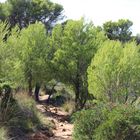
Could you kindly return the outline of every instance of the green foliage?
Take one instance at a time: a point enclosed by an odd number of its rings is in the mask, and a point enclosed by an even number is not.
[[[20,73],[14,76],[21,81],[22,81],[22,84],[27,85],[28,82],[28,85],[31,93],[31,91],[33,86],[37,83],[41,83],[45,80],[43,79],[47,80],[47,63],[47,59],[48,52],[47,39],[45,26],[41,23],[30,24],[27,28],[21,30],[20,33],[16,39],[14,38],[17,36],[10,36],[10,37],[7,42],[9,44],[9,48],[11,43],[12,47],[16,49],[14,53],[15,54],[16,54],[18,62],[15,68],[15,70],[20,67],[20,69],[16,70]]]
[[[11,56],[7,63],[10,68],[13,68],[14,66],[15,70],[11,72],[10,71],[11,76],[9,76],[14,83],[18,84],[18,86],[22,86],[23,87],[28,84],[31,93],[32,89],[32,87],[37,83],[35,82],[41,83],[48,78],[47,71],[47,59],[48,51],[47,38],[45,26],[41,23],[35,23],[37,24],[32,24],[27,27],[28,28],[22,29],[19,33],[19,31],[17,28],[17,26],[13,31],[13,35],[11,32],[11,36],[8,38],[6,43],[8,48],[12,51]]]
[[[83,106],[84,103],[87,95],[87,82],[86,71],[89,64],[96,51],[100,46],[100,45],[105,39],[103,33],[96,30],[92,23],[86,24],[82,18],[81,20],[77,21],[75,21],[69,20],[63,28],[64,28],[62,33],[61,36],[61,41],[58,42],[61,43],[58,47],[54,55],[54,57],[52,61],[53,68],[55,71],[54,73],[57,80],[73,86],[75,92],[76,102],[77,105]],[[59,33],[60,35],[60,30],[62,29],[58,26],[53,33],[53,35],[56,35],[55,31]],[[58,37],[57,37],[57,42],[60,38]],[[53,48],[53,44],[51,47]]]
[[[46,65],[45,58],[47,54],[47,40],[46,31],[44,25],[40,23],[36,23],[36,24],[29,25],[28,28],[22,30],[20,34],[19,40],[18,41],[18,45],[20,50],[19,50],[21,54],[21,59],[26,78],[28,79],[28,76],[31,74],[34,82],[38,81],[38,82],[42,80],[45,75]]]
[[[8,32],[9,25],[6,23],[0,22],[0,86],[5,85],[3,84],[8,84],[12,86],[15,86],[13,85],[17,82],[16,79],[15,77],[14,79],[15,73],[16,75],[18,71],[19,73],[19,66],[18,68],[19,63],[15,52],[16,52],[14,47],[9,42],[9,44],[5,42],[5,38],[9,39],[9,31]],[[11,32],[11,36],[10,38],[12,38],[18,34],[18,32],[16,32],[17,28],[14,28]],[[15,39],[14,37],[13,41]],[[16,43],[16,40],[15,41]]]
[[[99,106],[93,109],[87,110],[85,110],[78,112],[73,116],[74,124],[73,139],[76,140],[94,140],[95,131],[98,126],[103,122],[103,112],[100,110],[103,109],[101,104],[101,106]]]
[[[111,41],[107,41],[96,54],[91,63],[91,65],[88,69],[88,76],[89,92],[91,93],[98,99],[106,101],[123,103],[128,102],[132,102],[136,99],[139,94],[140,90],[139,80],[140,70],[139,51],[139,47],[137,47],[135,43],[128,43],[124,45],[123,45],[119,42]]]
[[[8,32],[8,27],[6,27],[6,23],[4,23],[0,21],[0,72],[2,68],[3,61],[4,57],[3,59],[4,48],[5,48],[4,40],[3,40],[5,36]],[[0,74],[1,76],[1,72]]]
[[[61,24],[57,24],[53,29],[51,35],[50,35],[48,40],[50,47],[51,45],[49,52],[49,57],[47,57],[51,60],[52,58],[53,60],[54,54],[56,51],[56,50],[61,48],[62,46],[62,42],[63,32],[63,28]]]
[[[32,24],[36,22],[37,21],[41,21],[48,29],[53,26],[51,25],[53,24],[59,19],[60,19],[62,13],[63,8],[61,5],[57,4],[54,3],[48,0],[8,0],[4,3],[0,3],[0,9],[1,13],[0,18],[2,20],[7,20],[13,28],[17,23],[21,29],[28,26],[30,24]]]
[[[133,140],[131,139],[139,140],[140,136],[140,111],[134,107],[130,105],[126,105],[120,104],[122,105],[110,104],[99,104],[91,110],[84,110],[80,112],[75,115],[74,129],[73,136],[74,140],[120,140]]]
[[[121,19],[116,22],[109,21],[103,24],[103,29],[105,32],[108,38],[112,40],[118,40],[122,42],[126,42],[132,39],[131,38],[132,33],[130,28],[133,24],[132,21],[128,20]]]
[[[19,53],[19,49],[17,45],[18,43],[19,29],[20,28],[16,27],[14,28],[10,31],[10,36],[7,36],[7,38],[5,42],[4,54],[3,52],[2,56],[4,57],[3,61],[4,65],[2,66],[3,70],[3,76],[5,80],[5,82],[14,88],[16,88],[18,86],[24,85],[22,84],[25,83],[25,80],[23,76],[23,72],[22,68],[23,68],[20,60]]]
[[[140,138],[140,111],[131,106],[124,105],[120,105],[118,106],[113,108],[111,112],[107,112],[106,114],[106,118],[108,118],[101,124],[99,126],[95,131],[95,139],[98,140],[132,140],[132,139],[139,140]]]

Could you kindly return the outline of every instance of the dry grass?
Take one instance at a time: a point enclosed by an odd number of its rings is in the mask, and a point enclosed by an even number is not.
[[[8,138],[7,133],[7,129],[3,127],[1,127],[0,130],[0,140],[7,140]]]
[[[36,103],[33,99],[33,98],[24,93],[19,93],[14,96],[15,102],[15,103],[13,106],[9,105],[8,104],[6,110],[3,111],[6,113],[2,114],[1,112],[0,117],[0,128],[3,126],[9,131],[4,131],[4,129],[0,129],[0,136],[0,140],[8,140],[6,139],[1,139],[2,136],[3,138],[7,135],[13,138],[13,137],[19,138],[22,140],[22,136],[24,137],[25,135],[25,138],[27,134],[30,133],[41,130],[41,128],[45,127],[45,128],[49,130],[51,126],[51,124],[44,115],[39,112],[36,107]]]
[[[72,114],[73,113],[75,109],[75,105],[74,101],[67,101],[63,104],[62,108],[65,109],[63,110],[69,113],[70,114]]]

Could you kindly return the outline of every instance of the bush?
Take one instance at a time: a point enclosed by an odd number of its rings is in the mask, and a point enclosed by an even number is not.
[[[98,140],[140,140],[140,111],[131,106],[121,105],[114,108],[113,108],[111,112],[106,113],[106,119],[102,124],[101,123],[97,129],[96,127],[95,134],[95,139]]]
[[[139,140],[140,138],[140,111],[135,108],[131,106],[123,105],[107,104],[109,105],[100,105],[96,106],[93,110],[85,110],[78,113],[74,116],[74,131],[73,136],[74,140]]]
[[[102,112],[103,114],[102,110],[101,112],[102,106],[99,106],[95,108],[93,109],[95,110],[89,109],[91,110],[84,110],[77,113],[73,115],[74,124],[73,139],[76,140],[93,140],[94,138],[95,129],[99,126],[104,119],[101,117],[103,117]]]

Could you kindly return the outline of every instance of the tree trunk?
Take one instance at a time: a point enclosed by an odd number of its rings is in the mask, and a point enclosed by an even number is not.
[[[30,72],[28,79],[28,84],[29,96],[32,96],[32,74]]]
[[[78,110],[82,110],[80,109],[84,108],[85,104],[87,100],[88,89],[87,91],[85,90],[84,89],[84,85],[82,77],[81,69],[82,67],[80,66],[82,66],[80,62],[81,62],[80,59],[78,59],[77,64],[77,66],[76,79],[72,80],[74,81],[75,91],[75,109]]]
[[[38,102],[39,102],[39,97],[40,85],[39,83],[36,83],[34,95],[35,95],[35,101]]]
[[[83,94],[80,94],[80,100],[79,98],[80,102],[79,100],[80,104],[80,109],[83,109],[86,103],[88,96],[88,90],[87,89],[82,91],[85,91],[81,93]]]
[[[86,102],[88,97],[88,89],[83,89],[82,84],[82,82],[81,84],[79,79],[77,79],[77,82],[75,84],[75,108],[76,110],[80,110],[84,108]]]
[[[77,81],[75,84],[75,109],[78,110],[80,109],[79,97],[80,95],[80,86],[78,78]]]
[[[49,96],[47,100],[47,103],[50,103],[50,99],[52,95],[57,91],[55,91],[55,87],[58,83],[57,81],[52,87],[50,91],[48,92]]]
[[[75,93],[75,107],[76,111],[79,110],[79,93],[77,93],[79,92]]]

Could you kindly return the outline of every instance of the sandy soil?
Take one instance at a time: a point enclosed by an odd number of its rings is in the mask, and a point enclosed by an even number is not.
[[[38,104],[37,106],[38,110],[42,112],[44,114],[45,114],[48,119],[49,120],[53,123],[54,123],[55,128],[53,130],[54,135],[53,137],[49,137],[48,140],[72,140],[72,134],[73,124],[71,124],[67,121],[68,119],[68,113],[63,111],[61,108],[57,107],[56,107],[49,105]],[[42,101],[48,98],[47,97],[45,94],[45,96],[41,96],[40,99]]]

